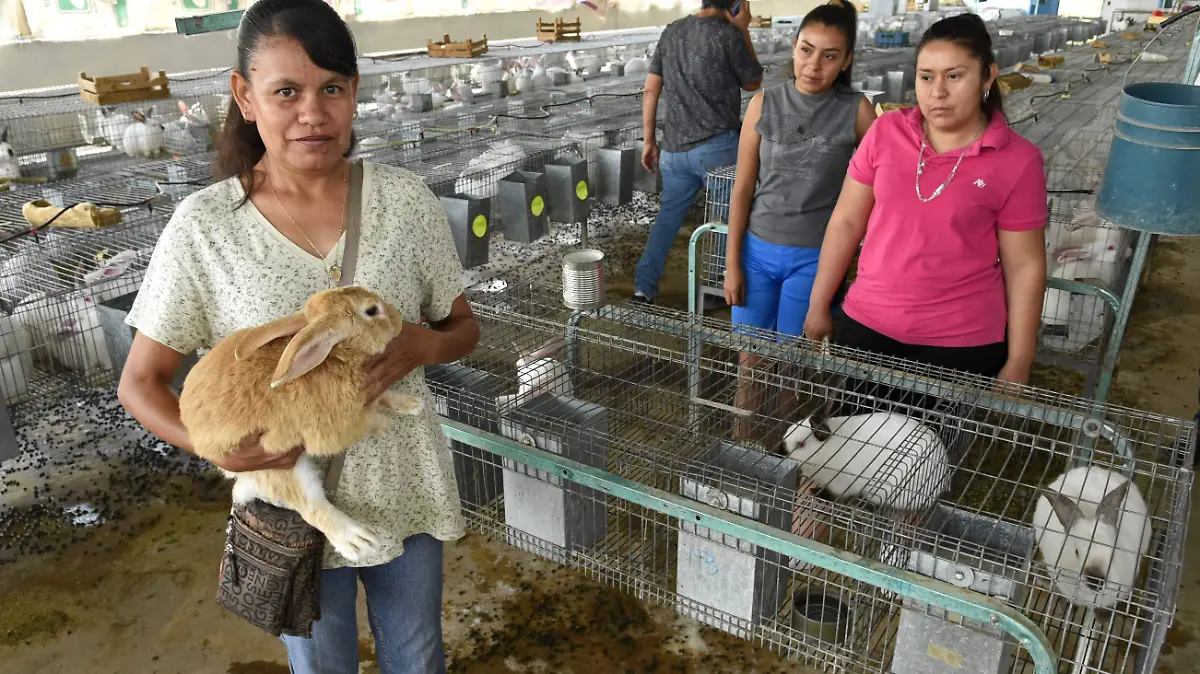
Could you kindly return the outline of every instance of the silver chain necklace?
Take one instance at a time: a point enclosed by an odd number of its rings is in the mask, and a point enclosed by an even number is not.
[[[924,197],[921,192],[920,179],[923,174],[926,162],[924,153],[927,146],[926,139],[926,135],[923,128],[922,137],[916,171],[915,187],[918,198],[922,203],[928,203],[940,195],[953,179],[966,154],[974,143],[983,133],[979,134],[968,143],[960,155],[948,177],[928,198]]]

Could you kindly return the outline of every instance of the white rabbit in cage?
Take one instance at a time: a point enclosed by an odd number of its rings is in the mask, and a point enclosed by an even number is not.
[[[783,438],[785,452],[800,464],[801,473],[839,499],[861,498],[874,505],[890,507],[903,511],[919,511],[930,507],[949,486],[949,458],[944,444],[933,429],[902,414],[880,412],[847,416],[829,416],[834,406],[831,399],[811,416],[791,426]]]
[[[152,251],[143,252],[127,249],[120,252],[107,260],[98,268],[83,275],[83,287],[96,303],[102,303],[140,289],[143,273],[131,267],[141,255],[147,261]]]
[[[474,92],[470,84],[461,80],[455,79],[448,92],[454,101],[466,104],[473,102],[474,98]]]
[[[555,359],[565,347],[565,341],[558,339],[533,351],[518,350],[523,355],[517,360],[518,394],[504,395],[497,398],[497,406],[503,411],[524,403],[544,393],[549,393],[569,396],[573,395],[573,384],[565,364]]]
[[[33,344],[28,332],[20,322],[8,316],[0,316],[0,390],[3,394],[5,401],[11,403],[28,394],[28,380],[33,368]]]
[[[7,127],[0,131],[0,179],[15,179],[20,177],[20,164],[9,141],[9,131]]]
[[[1050,569],[1056,589],[1074,604],[1110,610],[1131,596],[1142,557],[1148,552],[1152,535],[1147,506],[1138,487],[1121,474],[1099,466],[1079,466],[1068,471],[1051,482],[1038,497],[1033,518],[1036,538],[1043,560]]]
[[[94,299],[88,294],[77,294],[65,298],[49,296],[43,293],[35,293],[17,306],[12,315],[13,320],[21,324],[40,345],[44,345],[46,354],[60,365],[81,374],[88,375],[112,369],[112,365],[101,326]]]
[[[525,150],[511,139],[493,143],[486,152],[471,159],[456,182],[455,191],[460,194],[467,194],[481,198],[491,198],[496,196],[499,180],[520,167],[527,157]]]
[[[153,119],[155,109],[151,108],[149,115],[139,111],[132,112],[131,117],[135,121],[124,130],[124,150],[130,157],[154,157],[163,151],[165,137],[164,126]]]
[[[124,151],[124,132],[131,123],[127,114],[119,111],[116,106],[101,106],[95,111],[90,129],[85,119],[81,116],[81,124],[85,129],[84,138],[93,144],[101,144],[106,143],[119,151]]]
[[[625,76],[643,76],[647,74],[649,69],[649,60],[645,57],[639,56],[631,59],[626,63],[624,72]]]
[[[601,59],[596,55],[581,51],[571,51],[566,54],[566,60],[570,68],[579,74],[593,75],[598,73],[602,65]]]

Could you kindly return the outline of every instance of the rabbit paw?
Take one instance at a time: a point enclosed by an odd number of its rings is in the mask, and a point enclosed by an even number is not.
[[[380,413],[375,413],[369,418],[366,433],[374,437],[384,437],[391,426],[393,420]]]
[[[407,394],[398,394],[390,392],[386,392],[380,396],[380,401],[383,406],[406,415],[416,416],[422,412],[425,404],[423,399]]]
[[[379,549],[379,541],[376,533],[369,528],[351,519],[347,518],[336,530],[327,534],[327,540],[341,556],[351,563],[356,563],[363,559],[375,555]]]

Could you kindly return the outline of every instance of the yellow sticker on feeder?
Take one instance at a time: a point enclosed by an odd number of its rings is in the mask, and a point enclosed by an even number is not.
[[[476,237],[480,238],[484,237],[487,232],[487,218],[481,214],[475,217],[472,226],[472,230]]]
[[[588,187],[586,181],[580,181],[577,185],[576,190],[576,194],[579,200],[585,200],[588,196]]]
[[[531,202],[530,209],[534,216],[540,216],[544,211],[545,206],[543,198],[540,196],[535,196]]]

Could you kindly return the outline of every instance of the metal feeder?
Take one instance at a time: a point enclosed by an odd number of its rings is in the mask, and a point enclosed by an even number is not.
[[[632,202],[634,174],[636,161],[636,150],[631,147],[605,147],[597,150],[598,178],[597,197],[600,202],[608,205],[619,206]]]
[[[548,219],[546,209],[547,181],[543,173],[527,171],[516,171],[501,179],[498,184],[499,213],[506,240],[526,244],[536,241],[546,235],[548,228]]]
[[[556,87],[568,86],[571,82],[571,78],[569,73],[560,71],[555,71],[550,74],[552,78],[552,85]]]
[[[432,111],[433,107],[432,98],[432,94],[428,93],[410,94],[410,101],[411,111],[415,113],[422,113]]]
[[[633,181],[633,188],[637,191],[650,194],[659,194],[662,190],[662,181],[661,174],[658,170],[651,172],[647,171],[642,164],[640,159],[644,151],[644,140],[638,140],[631,144],[636,152]]]
[[[555,562],[564,563],[570,551],[588,548],[603,539],[607,533],[608,512],[605,494],[504,458],[503,464],[504,506],[505,524],[510,527],[509,544]],[[606,408],[568,396],[544,393],[518,406],[500,418],[501,434],[509,438],[602,470],[607,464],[608,417]],[[538,544],[534,539],[551,543],[552,547]]]
[[[783,555],[758,548],[751,543],[681,520],[678,547],[676,592],[681,596],[716,611],[697,610],[687,603],[680,603],[677,610],[693,619],[743,638],[751,637],[742,624],[756,625],[777,616],[786,598],[790,575]],[[680,476],[681,495],[786,531],[790,528],[793,507],[780,508],[776,501],[794,504],[799,464],[788,458],[768,455],[717,439],[705,454],[703,473]],[[740,620],[735,624],[723,618],[725,614]]]
[[[112,364],[114,377],[119,380],[133,343],[135,329],[124,322],[137,296],[137,290],[97,304],[96,308],[104,341]],[[186,377],[191,368],[198,360],[198,355],[194,352],[185,355],[171,383],[172,387],[177,391],[181,391]]]
[[[1033,557],[1034,532],[1030,528],[938,504],[931,513],[930,521],[918,535],[913,550],[907,554],[906,569],[950,584],[1011,602],[1017,601],[1022,589],[1020,578],[1027,577]],[[992,626],[974,622],[921,602],[905,598],[901,613],[891,671],[895,674],[997,674],[1010,671],[1018,645],[1002,631]],[[964,553],[964,547],[978,550],[980,554]]]
[[[849,605],[842,600],[835,589],[817,585],[794,594],[793,602],[792,626],[796,631],[814,638],[822,644],[841,644],[845,642],[849,634],[852,623]]]
[[[496,397],[505,393],[508,386],[507,381],[489,373],[457,364],[440,364],[425,368],[425,380],[437,385],[432,387],[438,414],[452,420],[467,424],[482,431],[495,434],[499,432],[499,416],[495,403]],[[452,455],[459,497],[464,504],[477,507],[487,506],[499,495],[502,478],[496,455],[473,446],[445,438]]]
[[[547,198],[548,216],[551,221],[567,224],[586,223],[590,210],[588,202],[589,192],[587,160],[580,158],[567,157],[553,160],[545,165],[547,180]]]
[[[489,217],[491,210],[491,199],[487,197],[481,198],[460,193],[441,197],[442,204],[447,215],[461,264],[468,269],[487,264],[490,228]]]

